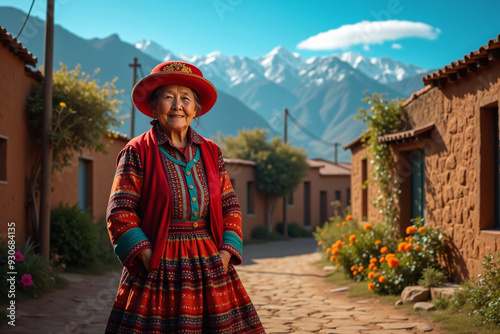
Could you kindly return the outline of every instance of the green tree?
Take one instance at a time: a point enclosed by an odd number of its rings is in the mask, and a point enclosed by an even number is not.
[[[257,129],[251,130],[239,131],[237,137],[229,136],[223,138],[220,134],[218,140],[221,145],[221,149],[225,156],[242,159],[251,160],[257,163],[256,172],[256,184],[259,191],[266,195],[267,201],[267,225],[270,231],[272,231],[272,217],[277,198],[289,195],[297,188],[304,176],[308,167],[306,153],[301,149],[292,146],[288,143],[282,143],[279,137],[274,137],[269,142],[267,137],[268,133],[264,130],[255,128]]]
[[[397,209],[396,205],[398,197],[401,192],[400,187],[401,181],[397,175],[395,164],[390,146],[386,143],[378,143],[377,137],[392,133],[398,130],[401,124],[402,106],[404,100],[396,99],[388,100],[384,98],[384,94],[376,94],[370,95],[365,91],[368,96],[362,100],[370,105],[367,109],[360,108],[354,119],[360,119],[369,128],[364,133],[363,141],[365,141],[372,158],[371,164],[374,164],[373,174],[374,180],[380,188],[380,194],[373,202],[374,206],[380,208],[385,221],[394,227],[397,219]]]
[[[70,71],[62,64],[60,69],[53,73],[53,102],[51,142],[53,149],[53,171],[59,171],[68,166],[75,154],[81,154],[84,149],[105,153],[105,147],[102,139],[109,131],[110,127],[119,125],[120,121],[116,116],[118,112],[117,107],[122,103],[114,98],[120,92],[116,90],[115,83],[116,79],[101,86],[93,77],[81,71],[80,64]],[[28,204],[34,235],[38,237],[38,210],[37,205],[40,193],[41,161],[41,150],[38,150],[28,183],[29,189]],[[39,85],[34,87],[28,100],[27,109],[30,130],[35,138],[41,138],[43,103],[43,87]],[[36,145],[40,146],[41,142],[37,141]],[[98,74],[97,69],[94,74]]]

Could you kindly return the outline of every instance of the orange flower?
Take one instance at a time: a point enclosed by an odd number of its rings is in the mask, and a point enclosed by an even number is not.
[[[419,227],[418,232],[421,233],[425,231],[425,227],[423,226],[421,227]]]
[[[405,241],[409,241],[409,237],[407,237],[406,236]]]
[[[388,248],[386,247],[382,247],[380,251],[382,254],[386,253],[388,250]]]
[[[325,235],[325,232],[321,232],[320,235],[323,236]]]
[[[329,217],[329,220],[332,221],[335,219],[333,217]]]
[[[386,255],[386,260],[389,260],[389,258],[394,258],[395,256],[395,254],[394,253],[390,253]]]
[[[370,282],[368,285],[368,289],[370,290],[374,290],[375,286],[374,284]]]
[[[347,221],[352,220],[353,216],[352,218],[352,215],[347,215],[346,218]]]
[[[342,246],[346,244],[347,243],[343,242],[341,244]]]
[[[335,256],[332,255],[330,258],[330,262],[333,262],[335,260]]]
[[[398,251],[402,252],[405,248],[405,246],[408,244],[405,242],[401,242],[398,246]]]
[[[359,272],[363,271],[364,269],[363,265],[362,267],[361,265],[358,269]]]
[[[376,246],[380,245],[381,243],[380,239],[379,241],[378,239],[375,243]]]
[[[354,266],[351,266],[350,270],[353,271],[357,268],[353,265]]]
[[[392,257],[388,259],[387,259],[389,267],[391,268],[395,268],[398,267],[399,263],[399,260],[397,258],[393,257]]]
[[[374,263],[370,263],[369,266],[370,270],[371,269],[376,265]]]
[[[357,235],[353,234],[349,237],[349,241],[352,242],[354,242],[355,238],[356,240],[356,236]]]
[[[408,228],[407,226],[406,232],[407,234],[411,234],[415,233],[416,229],[414,226],[409,226]]]
[[[344,221],[343,220],[342,225],[346,225],[346,221]]]
[[[414,248],[415,250],[419,250],[420,248],[420,246],[419,245],[415,245]]]
[[[375,273],[374,277],[379,277],[380,275],[380,273]]]
[[[319,242],[318,240],[318,245],[319,247],[322,243],[321,239]]]
[[[386,281],[386,277],[382,275],[382,276],[379,277],[379,281],[380,283],[384,283]]]
[[[371,269],[374,271],[375,271],[379,268],[375,266]]]
[[[367,277],[369,278],[367,279],[372,279],[375,274],[374,272],[370,272]]]
[[[386,258],[385,257],[381,257],[379,261],[381,262],[379,263],[382,263],[386,261]]]
[[[404,250],[407,251],[408,251],[414,246],[410,243],[409,243],[405,245]]]
[[[374,263],[378,262],[378,259],[374,257],[375,258],[370,259],[370,263]]]
[[[331,248],[327,248],[326,250],[326,254],[329,254],[330,253],[332,249]]]
[[[337,270],[339,268],[340,264],[336,264],[335,267]]]
[[[340,223],[338,223],[337,222],[336,227],[340,227]]]
[[[340,236],[343,238],[347,237],[346,236],[346,234],[344,233]]]
[[[373,226],[369,223],[366,223],[364,226],[364,230],[367,230],[371,228]]]
[[[358,271],[354,271],[353,274],[355,277],[358,273]]]
[[[332,248],[332,253],[333,255],[337,255],[339,253],[339,249],[338,248],[334,248],[333,250]]]

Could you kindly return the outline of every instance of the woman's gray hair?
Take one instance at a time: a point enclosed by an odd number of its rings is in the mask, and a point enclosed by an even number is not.
[[[154,110],[154,108],[157,102],[159,93],[164,86],[163,86],[156,88],[152,93],[150,97],[150,101],[149,105],[151,110]],[[201,106],[200,101],[198,95],[195,90],[194,90],[190,88],[193,93],[197,110],[197,115],[201,113]]]

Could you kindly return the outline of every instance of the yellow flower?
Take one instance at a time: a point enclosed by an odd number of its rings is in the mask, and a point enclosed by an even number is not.
[[[62,108],[66,108],[67,107],[66,103],[62,102],[59,103],[59,104]]]

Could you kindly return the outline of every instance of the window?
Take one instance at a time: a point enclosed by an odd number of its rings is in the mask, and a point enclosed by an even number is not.
[[[311,203],[310,188],[310,183],[311,182],[308,181],[304,182],[304,226],[310,226],[311,224],[311,209],[310,207]]]
[[[247,214],[254,214],[255,212],[255,182],[251,181],[248,181],[247,184]]]
[[[0,136],[0,183],[7,183],[7,141],[8,137]]]
[[[334,199],[335,201],[339,201],[340,203],[341,199],[341,192],[340,190],[336,190],[335,192]]]
[[[293,204],[293,193],[287,196],[286,197],[286,201],[288,206],[292,206]]]
[[[84,158],[80,158],[78,165],[78,201],[80,209],[89,213],[92,214],[92,196],[93,192],[92,185],[92,161]]]
[[[425,218],[425,154],[423,150],[414,150],[409,154],[411,173],[410,177],[411,199],[411,219],[419,217]]]
[[[362,193],[362,220],[366,222],[368,215],[368,184],[366,183],[368,179],[368,172],[367,159],[363,159],[362,162]]]
[[[480,159],[479,179],[480,185],[479,201],[480,205],[479,211],[480,219],[480,229],[500,229],[500,155],[499,124],[498,101],[493,104],[480,108],[480,137],[478,141],[479,146],[478,159]]]
[[[328,221],[327,208],[327,192],[325,191],[321,191],[320,194],[320,209],[319,207],[320,213],[320,224],[323,224],[327,222]]]

